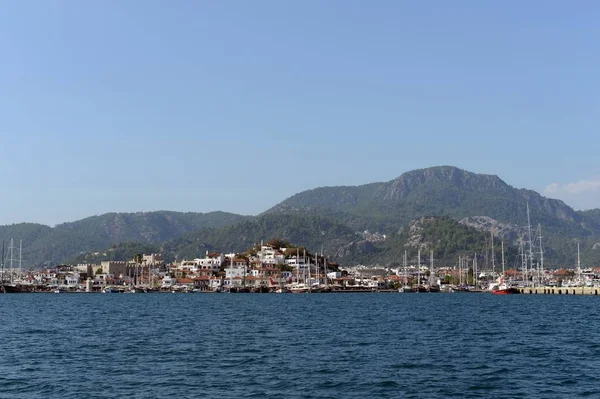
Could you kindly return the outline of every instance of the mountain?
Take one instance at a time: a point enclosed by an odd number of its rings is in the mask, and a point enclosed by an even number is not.
[[[592,221],[596,226],[600,226],[600,209],[593,209],[589,210],[583,211],[578,211],[577,213],[584,218],[585,218]]]
[[[7,241],[12,237],[25,240],[23,254],[26,264],[41,265],[71,260],[92,261],[130,257],[130,251],[160,250],[168,260],[202,256],[207,251],[242,251],[262,240],[281,238],[318,252],[322,246],[327,254],[346,264],[397,263],[412,240],[404,234],[416,226],[426,226],[425,231],[440,230],[440,237],[434,246],[436,259],[447,261],[461,251],[484,251],[482,242],[489,239],[490,231],[509,248],[516,248],[519,241],[528,239],[527,208],[529,203],[533,241],[537,240],[536,231],[539,223],[542,229],[545,258],[547,266],[572,265],[578,241],[582,248],[582,260],[587,264],[600,264],[600,210],[575,211],[560,200],[546,198],[531,190],[513,188],[497,176],[471,173],[448,165],[406,172],[392,181],[355,186],[323,187],[298,193],[256,217],[216,212],[201,214],[197,213],[155,212],[128,214],[115,213],[96,216],[54,227],[32,224],[0,226],[0,239]],[[461,244],[461,237],[471,236],[469,247]]]
[[[346,226],[331,222],[331,220],[310,215],[294,214],[270,214],[248,221],[218,229],[204,228],[158,246],[127,243],[116,245],[104,251],[79,255],[73,262],[97,262],[101,260],[124,260],[131,259],[133,253],[160,251],[168,261],[187,259],[203,256],[205,252],[233,252],[240,253],[260,242],[276,238],[297,243],[315,252],[322,250],[331,259],[347,264],[375,264],[399,266],[406,250],[410,261],[414,263],[417,257],[418,250],[422,250],[422,261],[428,263],[431,250],[437,264],[453,264],[459,254],[471,258],[476,251],[481,266],[491,261],[491,247],[488,234],[460,223],[450,217],[433,217],[416,219],[397,232],[385,237],[376,234],[356,233]],[[506,259],[516,260],[517,248],[506,245]],[[501,253],[500,244],[494,247],[496,262],[500,268]]]
[[[402,229],[386,237],[386,240],[373,243],[369,252],[351,253],[357,245],[349,244],[350,252],[338,252],[337,257],[350,262],[357,259],[364,264],[378,263],[382,265],[389,265],[400,266],[406,250],[409,263],[416,264],[417,254],[420,249],[422,262],[429,264],[431,250],[436,265],[454,265],[459,255],[472,259],[477,254],[479,266],[492,265],[492,248],[489,234],[463,224],[449,217],[423,217],[412,221]],[[510,245],[505,245],[505,259],[515,259],[517,252],[517,248]],[[500,269],[502,254],[500,245],[494,245],[494,252],[495,263]]]
[[[23,240],[23,260],[25,265],[35,265],[54,264],[74,257],[81,252],[104,249],[116,243],[127,242],[151,243],[158,244],[179,237],[186,233],[209,227],[217,228],[251,219],[253,217],[221,212],[199,213],[188,213],[164,211],[154,212],[122,213],[110,213],[83,219],[75,222],[61,224],[54,227],[31,223],[15,224],[7,226],[0,226],[0,239],[8,245],[11,238],[15,238],[15,248],[19,240]],[[18,251],[14,251],[14,257],[18,257]]]
[[[527,225],[526,207],[529,203],[532,223],[542,223],[546,230],[578,236],[587,236],[600,233],[600,223],[589,215],[576,212],[562,201],[546,198],[531,190],[513,188],[496,176],[477,174],[449,166],[441,166],[407,172],[390,182],[370,184],[354,187],[324,187],[298,193],[270,209],[266,213],[308,212],[329,217],[344,222],[356,229],[369,229],[384,232],[391,232],[410,221],[423,216],[449,216],[456,219],[461,219],[474,216],[487,216],[505,224]]]

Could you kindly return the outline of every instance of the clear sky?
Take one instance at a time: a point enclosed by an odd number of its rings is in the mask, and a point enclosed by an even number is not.
[[[409,170],[436,165],[453,165],[475,172],[497,174],[509,184],[564,200],[577,209],[600,207],[600,1],[401,1],[397,0],[197,1],[130,0],[66,1],[0,1],[0,224],[29,221],[53,224],[112,211],[176,210],[205,212],[219,210],[256,215],[298,191],[325,185],[351,185],[390,180]]]

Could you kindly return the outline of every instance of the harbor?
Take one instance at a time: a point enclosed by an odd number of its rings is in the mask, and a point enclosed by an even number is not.
[[[295,246],[284,240],[275,239],[255,245],[242,253],[206,252],[204,256],[167,262],[161,254],[134,254],[129,261],[109,260],[92,263],[65,265],[33,269],[24,267],[22,260],[22,241],[19,241],[17,260],[15,242],[12,238],[6,252],[3,242],[0,269],[0,293],[262,293],[291,293],[295,294],[338,293],[474,293],[552,295],[597,295],[600,290],[600,268],[582,268],[578,244],[576,268],[545,269],[540,226],[537,234],[520,244],[519,252],[511,268],[507,268],[503,241],[501,246],[500,264],[497,268],[494,247],[494,235],[490,234],[490,252],[483,254],[460,254],[454,265],[435,265],[434,250],[424,252],[404,250],[402,262],[392,266],[344,266],[331,261],[322,253],[310,253],[306,248]],[[534,243],[538,243],[538,257],[534,256]]]

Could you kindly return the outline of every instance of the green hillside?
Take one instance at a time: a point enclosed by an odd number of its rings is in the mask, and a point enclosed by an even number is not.
[[[81,253],[103,250],[115,244],[123,242],[132,242],[157,244],[170,240],[201,228],[210,227],[216,228],[250,219],[251,217],[222,212],[200,213],[187,213],[163,211],[155,212],[123,213],[112,213],[91,217],[74,222],[58,225],[53,228],[37,224],[17,224],[6,226],[0,226],[0,239],[7,247],[12,237],[15,241],[16,247],[21,239],[23,243],[23,259],[24,265],[31,266],[49,265],[64,262],[74,258]]]

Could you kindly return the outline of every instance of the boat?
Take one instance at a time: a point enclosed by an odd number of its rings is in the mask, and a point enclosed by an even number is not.
[[[505,281],[503,276],[502,278],[502,276],[498,278],[498,282],[496,283],[491,283],[490,289],[493,295],[494,294],[499,295],[516,294],[520,294],[520,292],[517,288],[509,286]]]
[[[506,283],[504,278],[505,268],[504,247],[503,240],[502,242],[502,275],[498,278],[497,283],[491,283],[489,288],[492,294],[500,295],[515,294],[519,294],[520,292],[518,288],[510,286]]]
[[[413,285],[412,290],[412,292],[419,293],[424,293],[428,292],[428,288],[423,285]]]
[[[251,288],[249,287],[242,286],[240,287],[230,287],[229,291],[227,292],[232,293],[249,293],[251,292]]]
[[[403,264],[404,274],[404,285],[398,289],[399,294],[400,293],[413,293],[412,289],[408,283],[407,259],[407,252],[405,249],[404,254]]]
[[[300,293],[308,293],[309,291],[309,286],[303,283],[296,283],[289,286],[289,292],[297,294]]]
[[[9,284],[3,284],[5,285],[0,285],[0,292],[5,293],[26,293],[31,291],[27,289],[21,285]]]
[[[430,284],[428,291],[431,293],[437,293],[441,292],[441,290],[440,286],[436,284],[432,284],[431,286]]]

